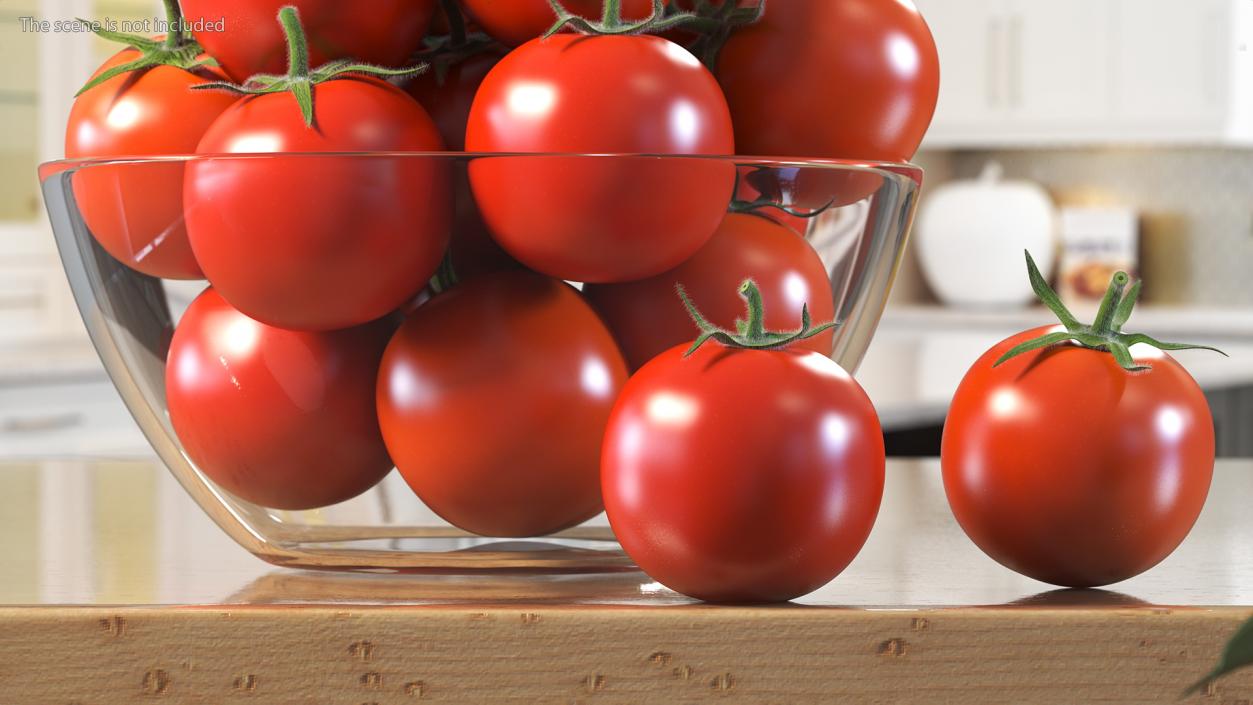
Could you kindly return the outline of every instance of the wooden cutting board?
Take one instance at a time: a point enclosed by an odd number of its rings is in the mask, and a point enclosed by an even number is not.
[[[883,512],[867,547],[846,573],[827,587],[795,604],[765,608],[713,607],[692,603],[634,572],[592,576],[409,577],[304,573],[265,566],[218,533],[154,462],[77,462],[0,463],[0,664],[0,704],[263,703],[634,703],[738,702],[753,703],[1168,703],[1211,666],[1230,633],[1253,612],[1253,517],[1253,462],[1220,463],[1209,505],[1189,540],[1157,569],[1105,591],[1058,591],[1004,570],[970,545],[948,512],[934,461],[891,462]],[[1234,705],[1253,701],[1253,672],[1232,677],[1188,702]]]

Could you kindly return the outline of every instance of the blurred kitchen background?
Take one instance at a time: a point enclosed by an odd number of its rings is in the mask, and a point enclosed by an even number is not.
[[[1101,288],[1115,267],[1131,267],[1145,276],[1144,303],[1129,327],[1161,337],[1218,345],[1232,354],[1229,360],[1205,352],[1179,355],[1208,391],[1218,427],[1221,455],[1253,457],[1253,49],[1253,0],[918,0],[939,43],[944,79],[938,116],[917,160],[928,170],[925,194],[915,238],[878,336],[858,376],[881,410],[892,453],[935,455],[947,402],[969,364],[991,344],[1017,330],[1049,322],[1049,314],[1030,303],[1021,253],[1028,246],[1081,310],[1084,292]],[[64,120],[76,88],[115,49],[87,34],[23,32],[20,17],[144,19],[159,14],[157,0],[0,0],[0,292],[0,457],[135,456],[150,453],[95,358],[69,294],[47,226],[34,174],[38,163],[62,156]],[[137,492],[170,492],[142,472],[130,485]]]

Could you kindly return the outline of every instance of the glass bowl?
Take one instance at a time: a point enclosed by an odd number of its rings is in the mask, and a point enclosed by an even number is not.
[[[920,190],[922,171],[913,165],[838,161],[632,155],[485,155],[450,153],[374,153],[366,154],[247,154],[51,162],[40,167],[42,187],[64,268],[91,339],[116,388],[157,454],[198,504],[233,540],[264,561],[288,567],[397,573],[579,573],[633,570],[632,563],[618,547],[603,515],[553,536],[504,540],[472,535],[449,525],[424,506],[395,471],[367,493],[331,507],[306,511],[278,511],[247,502],[219,488],[189,459],[171,425],[164,390],[166,350],[181,312],[205,282],[165,280],[136,270],[178,277],[186,273],[189,251],[184,236],[183,180],[190,167],[228,179],[280,165],[305,175],[336,173],[362,174],[363,188],[372,189],[371,177],[398,184],[412,174],[445,173],[456,187],[423,192],[409,188],[406,198],[431,200],[422,206],[445,210],[454,231],[473,219],[476,207],[465,175],[476,169],[519,182],[514,207],[523,209],[545,186],[527,178],[532,173],[579,175],[562,181],[566,188],[605,189],[607,183],[629,177],[634,182],[622,199],[605,198],[604,218],[640,217],[640,204],[659,197],[685,205],[683,190],[721,181],[729,203],[763,199],[812,217],[799,218],[775,208],[762,209],[799,231],[821,258],[831,279],[837,322],[831,357],[851,373],[857,369],[877,327],[906,244]],[[274,209],[300,209],[301,201],[283,202],[277,190],[272,198]]]

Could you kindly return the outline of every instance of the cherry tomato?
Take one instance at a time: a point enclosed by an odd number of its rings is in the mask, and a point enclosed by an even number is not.
[[[589,282],[631,281],[659,274],[689,258],[711,237],[726,211],[734,186],[734,165],[727,160],[677,159],[621,155],[720,155],[734,153],[732,127],[721,92],[709,72],[686,50],[657,36],[558,36],[533,41],[513,51],[487,75],[474,101],[467,132],[467,148],[476,152],[620,155],[611,157],[516,156],[479,159],[469,166],[472,189],[491,232],[506,251],[528,267],[561,279]]]
[[[943,436],[942,459],[945,488],[955,516],[971,539],[997,562],[1040,581],[1071,587],[1092,587],[1118,582],[1147,570],[1169,555],[1188,533],[1203,506],[1211,482],[1214,454],[1214,425],[1204,395],[1186,371],[1171,356],[1143,345],[1131,348],[1137,362],[1151,368],[1133,374],[1121,368],[1110,353],[1066,344],[1023,354],[995,367],[993,363],[1018,344],[1062,329],[1058,326],[1024,332],[995,345],[972,366],[954,396]]]
[[[548,0],[462,0],[462,5],[487,34],[509,46],[519,46],[546,33],[556,21],[557,17]],[[600,19],[603,11],[603,0],[563,0],[564,7],[572,13],[590,19]],[[652,0],[623,0],[622,5],[622,17],[626,20],[640,20],[649,17],[652,7]]]
[[[311,63],[315,67],[336,59],[353,59],[367,63],[391,67],[403,67],[419,48],[432,20],[438,0],[371,0],[366,4],[329,0],[180,0],[185,17],[194,30],[193,35],[209,54],[218,60],[228,75],[236,81],[243,81],[257,73],[283,74],[287,67],[284,36],[275,18],[282,7],[293,6],[298,9],[309,37]]]
[[[610,523],[624,550],[646,573],[673,590],[707,601],[736,603],[785,601],[809,593],[836,577],[858,553],[875,522],[884,487],[884,445],[875,409],[857,383],[828,357],[806,350],[736,350],[709,343],[685,358],[686,345],[677,347],[651,361],[628,382],[609,422],[602,459],[603,494]]]
[[[430,112],[449,150],[464,151],[466,126],[474,97],[485,76],[502,59],[502,53],[487,50],[455,64],[442,75],[435,71],[424,72],[407,85],[407,90]],[[466,162],[457,162],[454,176],[456,204],[450,249],[453,264],[458,276],[465,277],[520,268],[520,264],[506,254],[493,240],[471,193]]]
[[[208,67],[192,72],[171,66],[156,66],[143,71],[116,76],[87,90],[73,103],[67,127],[65,149],[67,158],[132,157],[192,154],[207,128],[225,110],[237,101],[237,96],[219,92],[189,90],[193,86],[225,78]],[[198,279],[204,277],[191,251],[183,221],[182,193],[184,166],[183,162],[153,163],[142,165],[102,165],[81,170],[73,176],[73,190],[78,208],[90,232],[108,253],[126,265],[151,276],[174,279]],[[141,57],[137,49],[124,49],[113,56],[96,71],[95,76]]]
[[[600,445],[612,405],[627,376],[625,364],[608,330],[575,290],[562,282],[521,271],[471,279],[415,310],[387,348],[378,382],[378,408],[385,441],[407,483],[432,510],[461,529],[488,536],[521,537],[549,534],[583,522],[601,511],[598,465]]]
[[[743,313],[743,300],[734,292],[745,279],[752,278],[760,287],[767,311],[766,325],[779,331],[800,329],[802,307],[808,305],[814,320],[827,321],[835,317],[834,301],[828,273],[818,255],[801,236],[775,221],[757,215],[734,213],[728,215],[714,237],[692,258],[666,273],[638,282],[607,285],[589,285],[584,292],[614,333],[632,369],[639,369],[652,358],[681,343],[694,341],[699,332],[676,294],[676,285],[681,284],[713,323],[731,329]],[[831,355],[833,345],[832,331],[800,343],[797,347]]]
[[[232,307],[211,288],[200,295],[187,310],[173,335],[166,368],[166,391],[171,422],[188,456],[214,483],[238,497],[268,508],[294,510],[329,506],[363,493],[382,479],[392,468],[379,429],[373,396],[378,364],[395,324],[384,320],[356,329],[327,333],[290,332],[255,322]]]
[[[716,72],[730,104],[740,153],[764,156],[815,157],[906,162],[914,155],[932,119],[938,95],[939,63],[933,36],[910,0],[787,0],[768,2],[762,20],[735,33],[721,51]]]
[[[271,325],[300,330],[333,330],[362,324],[393,312],[418,292],[435,272],[447,244],[451,213],[449,164],[443,159],[417,157],[288,155],[265,158],[202,158],[189,163],[185,195],[187,226],[196,257],[218,292],[247,315]],[[419,104],[399,89],[373,78],[351,77],[314,85],[315,128],[306,125],[295,97],[281,92],[245,98],[227,111],[211,126],[197,149],[202,154],[305,152],[431,151],[443,148],[436,127]]]

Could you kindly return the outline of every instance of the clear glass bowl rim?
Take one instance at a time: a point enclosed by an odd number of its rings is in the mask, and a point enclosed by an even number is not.
[[[120,156],[62,159],[41,163],[38,169],[40,182],[67,171],[102,166],[116,166],[135,164],[285,158],[335,158],[356,159],[379,158],[430,158],[471,160],[497,158],[564,158],[597,159],[635,158],[695,161],[716,161],[731,162],[741,166],[759,166],[775,168],[806,168],[839,171],[869,171],[904,176],[921,184],[924,170],[913,162],[903,162],[826,158],[770,157],[753,156],[639,153],[518,152],[388,151],[352,152],[265,152]]]

